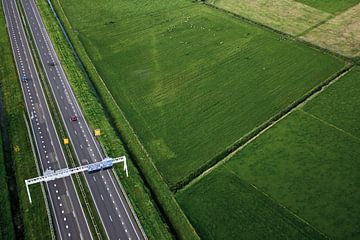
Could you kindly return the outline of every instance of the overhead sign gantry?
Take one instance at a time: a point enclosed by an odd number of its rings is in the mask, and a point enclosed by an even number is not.
[[[37,183],[46,182],[70,176],[70,175],[81,172],[87,172],[91,174],[92,173],[107,169],[112,168],[113,164],[124,162],[124,170],[126,174],[127,178],[128,176],[128,170],[127,166],[126,157],[124,156],[120,156],[122,157],[114,158],[115,159],[111,158],[108,157],[103,160],[98,162],[85,165],[69,169],[67,168],[56,170],[57,171],[51,170],[47,170],[45,171],[43,176],[41,176],[25,180],[25,182],[29,199],[29,202],[32,203],[29,187],[29,185],[35,184]]]

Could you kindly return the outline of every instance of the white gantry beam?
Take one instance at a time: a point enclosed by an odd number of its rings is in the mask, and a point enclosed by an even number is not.
[[[98,162],[85,165],[78,167],[72,168],[70,169],[66,168],[54,171],[55,170],[47,170],[45,171],[43,176],[41,176],[25,180],[25,182],[30,203],[32,202],[30,193],[29,186],[30,185],[38,183],[51,181],[57,179],[67,177],[73,174],[81,172],[86,172],[91,173],[107,169],[112,167],[113,165],[114,164],[123,162],[124,164],[124,170],[126,173],[127,178],[128,176],[128,172],[126,159],[125,155],[117,158],[110,158],[108,157]]]

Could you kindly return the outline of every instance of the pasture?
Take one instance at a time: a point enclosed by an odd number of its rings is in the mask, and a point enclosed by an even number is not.
[[[209,175],[186,190],[177,194],[177,199],[193,225],[199,234],[204,239],[300,239],[322,239],[323,236],[296,219],[296,218],[261,192],[256,190],[252,185],[242,179],[229,169],[224,166],[215,170]]]
[[[75,1],[63,0],[61,4],[71,24],[115,100],[123,111],[167,183],[172,186],[186,178],[251,131],[281,111],[316,86],[340,70],[344,65],[343,61],[297,42],[285,39],[279,35],[231,17],[224,13],[190,1],[172,1],[164,0],[156,1],[142,0],[134,2],[128,1],[92,1],[90,5],[86,0]]]
[[[303,110],[310,113],[319,118],[324,120],[330,124],[339,128],[355,137],[360,139],[360,126],[359,122],[360,112],[360,98],[359,100],[360,92],[360,67],[355,67],[345,76],[313,100],[306,105]]]
[[[217,7],[262,24],[277,30],[294,36],[318,46],[348,57],[360,57],[360,9],[360,0],[301,0],[282,0],[278,1],[258,0],[207,0],[208,3]]]
[[[358,0],[310,0],[296,0],[296,1],[318,9],[333,14],[341,12],[359,3],[360,3],[360,1]]]
[[[260,23],[280,31],[293,35],[298,35],[304,32],[308,29],[324,21],[331,16],[330,14],[299,2],[292,0],[279,0],[275,1],[263,0],[207,0],[208,3],[217,7]]]
[[[203,236],[210,239],[218,236],[210,229],[218,229],[222,232],[230,231],[228,239],[232,236],[241,236],[244,227],[253,234],[254,239],[261,239],[267,227],[262,226],[262,215],[266,219],[266,214],[258,207],[257,200],[262,198],[278,207],[277,213],[272,215],[278,216],[285,212],[294,217],[291,221],[300,219],[305,224],[303,233],[310,228],[321,236],[325,236],[331,239],[357,239],[360,237],[359,224],[360,206],[356,203],[360,201],[359,185],[360,157],[360,126],[359,121],[360,113],[358,109],[360,90],[360,71],[358,67],[329,87],[301,108],[292,113],[239,152],[232,158],[178,194],[177,198],[194,225]],[[244,204],[249,196],[241,196],[246,189],[261,196]],[[242,217],[246,216],[245,211],[254,218],[254,223],[245,221]],[[273,220],[269,220],[269,225],[273,224]]]
[[[351,8],[350,8],[321,25],[305,34],[301,38],[307,41],[341,54],[350,57],[360,57],[360,4],[359,4]]]

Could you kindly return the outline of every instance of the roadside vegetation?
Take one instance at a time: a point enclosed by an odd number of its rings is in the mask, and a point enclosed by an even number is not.
[[[12,215],[11,212],[11,206],[9,190],[7,182],[7,176],[6,172],[5,163],[6,159],[4,157],[3,150],[3,146],[2,148],[3,143],[1,133],[0,135],[0,207],[1,205],[0,212],[0,239],[15,239],[15,234]],[[0,71],[0,76],[1,74],[1,69]],[[0,49],[0,53],[2,52]]]
[[[0,130],[0,207],[0,239],[15,239],[15,235],[13,218],[11,210],[10,188],[9,187],[8,182],[11,178],[7,172],[7,170],[11,170],[11,166],[8,161],[5,151],[4,144],[5,144],[3,140],[7,134],[6,132],[1,132],[5,130],[4,117],[4,108],[2,98],[2,92],[0,92],[0,121],[2,121]],[[6,48],[10,47],[6,43],[7,32],[4,26],[5,20],[2,14],[2,6],[0,3],[0,10],[1,14],[0,19],[0,80],[4,79],[6,75],[5,62]],[[0,89],[2,89],[2,83],[0,83]]]
[[[360,201],[359,187],[360,145],[360,125],[358,120],[360,115],[358,108],[360,91],[360,67],[355,67],[346,75],[309,101],[306,105],[299,108],[237,153],[234,157],[224,163],[177,195],[179,202],[200,234],[210,239],[223,234],[230,239],[234,236],[246,236],[250,234],[255,238],[271,235],[282,226],[287,227],[280,231],[285,234],[295,226],[302,234],[307,233],[313,239],[324,237],[332,239],[358,239],[360,235],[359,226],[360,207],[356,204]],[[268,212],[275,207],[279,209],[273,216],[271,220],[266,221],[268,215],[263,210],[264,203],[258,204],[261,199],[269,203],[266,208]],[[285,223],[277,224],[277,216],[281,216],[290,216]],[[260,195],[255,201],[250,197],[255,194]],[[221,233],[211,231],[209,226],[214,229],[218,229]],[[235,227],[239,222],[243,223],[241,228]],[[231,217],[223,219],[219,215]],[[244,215],[252,220],[246,221]],[[287,237],[292,240],[299,237]],[[224,220],[229,224],[224,227]],[[275,231],[272,224],[276,224]]]
[[[7,32],[5,26],[5,21],[1,8],[0,27],[0,73],[3,108],[6,121],[5,125],[9,139],[8,147],[10,151],[9,155],[11,158],[5,161],[11,161],[12,170],[15,177],[17,198],[11,199],[12,208],[16,208],[11,212],[16,218],[14,220],[16,229],[16,237],[28,239],[51,239],[52,235],[50,229],[48,216],[43,193],[40,185],[32,186],[31,191],[33,203],[30,204],[28,198],[24,181],[26,179],[38,176],[36,164],[30,142],[29,137],[24,118],[25,111],[22,94],[11,50]],[[6,224],[11,224],[11,217],[5,213],[0,216],[6,218]],[[8,235],[5,239],[10,239],[14,236],[9,227]],[[6,205],[1,205],[2,210],[6,210]],[[6,187],[1,189],[5,191]]]

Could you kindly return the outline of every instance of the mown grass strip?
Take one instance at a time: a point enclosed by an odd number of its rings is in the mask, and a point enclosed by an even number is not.
[[[280,0],[276,1],[260,0],[207,0],[206,2],[216,6],[239,14],[252,19],[257,22],[260,22],[264,24],[269,25],[283,32],[286,32],[292,35],[296,35],[317,24],[332,15],[331,14],[292,0]]]
[[[264,24],[259,22],[257,22],[249,18],[245,17],[238,13],[236,13],[232,11],[221,8],[217,6],[206,1],[202,3],[206,4],[209,7],[228,14],[234,17],[255,25],[281,35],[289,39],[295,39],[300,42],[307,45],[312,48],[317,49],[321,51],[337,57],[347,61],[354,61],[355,59],[351,57],[345,56],[337,52],[333,51],[332,50],[316,44],[305,40],[301,38],[296,38],[299,36],[303,36],[304,33],[300,33],[297,37],[290,34],[276,29],[269,25]],[[319,25],[320,26],[324,23],[325,23],[330,19],[333,17],[329,17],[329,19],[325,19],[324,22],[320,22]],[[312,26],[311,29],[313,29]]]
[[[31,187],[33,204],[30,205],[25,187],[24,180],[38,175],[32,150],[23,116],[25,111],[22,93],[20,86],[13,59],[7,32],[5,26],[5,21],[1,14],[0,23],[0,51],[1,63],[1,88],[3,99],[5,120],[7,120],[5,124],[10,143],[7,147],[10,151],[10,158],[6,161],[11,161],[15,177],[18,203],[15,201],[11,203],[16,206],[18,204],[17,209],[13,213],[16,217],[15,221],[16,227],[16,238],[35,239],[52,239],[46,208],[42,191],[40,185]]]
[[[97,98],[97,94],[92,87],[90,83],[82,71],[65,38],[55,20],[46,1],[39,1],[38,4],[46,26],[51,38],[55,44],[55,46],[74,91],[89,123],[92,128],[101,128],[103,134],[99,139],[106,152],[111,156],[118,156],[127,152],[121,142],[118,134],[109,123],[110,114],[108,115]],[[130,178],[125,178],[120,167],[115,167],[116,171],[120,178],[122,183],[128,194],[130,200],[138,216],[148,238],[153,239],[168,239],[172,238],[168,228],[163,219],[152,199],[153,196],[146,187],[135,165],[130,160],[129,164],[130,172]],[[192,228],[192,233],[185,236],[186,239],[194,239],[193,234],[194,232]],[[178,210],[181,211],[182,217],[184,215],[177,205]],[[177,225],[182,228],[183,223]],[[176,203],[173,197],[172,200]]]

